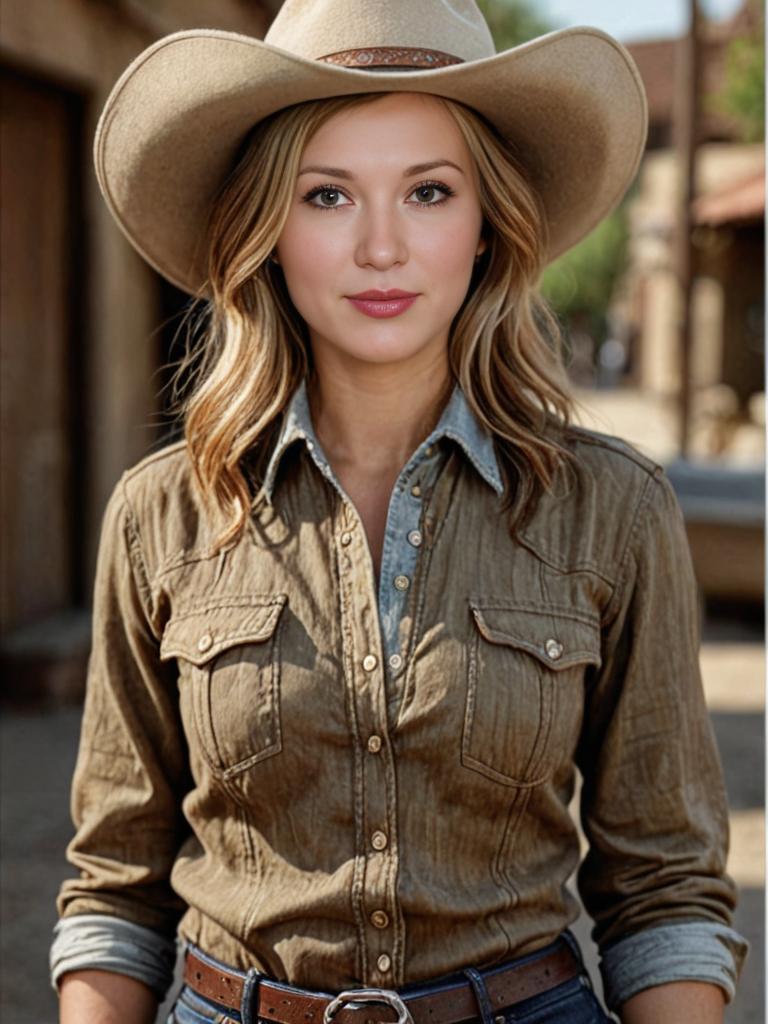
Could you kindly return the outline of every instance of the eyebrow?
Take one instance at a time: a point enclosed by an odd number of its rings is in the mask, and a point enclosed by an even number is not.
[[[412,165],[406,168],[403,173],[404,178],[423,173],[444,166],[451,166],[464,175],[462,168],[450,160],[442,158],[436,160]],[[348,180],[355,180],[355,176],[349,171],[342,168],[327,166],[311,165],[300,169],[298,176],[310,173],[319,173],[331,177]]]

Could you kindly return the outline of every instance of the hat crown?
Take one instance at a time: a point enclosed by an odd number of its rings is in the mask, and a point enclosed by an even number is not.
[[[468,62],[493,56],[496,52],[492,37],[485,20],[475,0],[383,0],[286,0],[266,34],[264,42],[309,59],[316,59],[342,51],[375,47],[420,48],[442,51]]]

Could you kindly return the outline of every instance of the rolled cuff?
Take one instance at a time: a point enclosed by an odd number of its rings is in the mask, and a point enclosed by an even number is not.
[[[54,937],[49,956],[52,986],[57,989],[59,980],[64,973],[75,970],[98,969],[126,975],[146,984],[163,1000],[173,981],[177,950],[177,941],[153,930],[122,919],[101,914],[83,914],[60,919],[53,929]]]
[[[678,981],[698,981],[716,984],[723,989],[727,1003],[733,999],[738,978],[749,948],[747,941],[732,928],[714,922],[697,921],[652,927],[624,938],[601,951],[601,969],[606,1004],[612,1010],[618,1010],[623,1003],[644,989]]]

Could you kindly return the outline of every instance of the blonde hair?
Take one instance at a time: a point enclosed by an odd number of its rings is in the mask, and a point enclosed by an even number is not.
[[[302,151],[313,134],[337,112],[379,99],[382,94],[361,94],[302,103],[284,109],[259,122],[250,133],[213,207],[209,225],[208,308],[175,378],[191,373],[188,396],[179,405],[195,477],[208,506],[222,517],[219,547],[238,539],[255,501],[250,485],[260,483],[281,414],[302,377],[312,371],[312,355],[306,326],[289,298],[280,267],[269,260],[288,215]],[[453,117],[476,163],[487,247],[474,270],[466,298],[453,323],[449,340],[449,366],[476,417],[494,437],[505,486],[504,503],[513,530],[527,518],[541,490],[551,488],[556,469],[572,457],[564,443],[572,408],[562,357],[562,338],[557,321],[536,289],[546,252],[546,221],[537,195],[528,183],[512,147],[475,111],[455,101],[439,98]]]

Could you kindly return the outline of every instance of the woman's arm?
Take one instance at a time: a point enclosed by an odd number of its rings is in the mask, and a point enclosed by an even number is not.
[[[699,615],[697,588],[680,508],[669,480],[659,469],[648,481],[634,515],[611,607],[607,609],[603,627],[603,663],[588,681],[583,730],[577,759],[584,779],[581,798],[582,822],[590,847],[577,876],[583,901],[595,922],[594,937],[600,948],[607,1006],[624,1010],[626,1022],[673,1021],[679,1017],[657,1011],[658,1000],[673,1000],[681,1020],[722,1020],[722,995],[731,998],[747,945],[731,927],[736,891],[725,869],[728,840],[728,813],[722,771],[702,688],[699,665]],[[696,1016],[699,1002],[706,999],[720,1016]]]
[[[692,1020],[700,1024],[722,1024],[725,999],[720,986],[699,982],[687,981],[661,985],[643,990],[623,1004],[620,1011],[622,1024],[657,1024],[662,1021],[666,1024],[689,1024]]]
[[[77,873],[62,884],[56,904],[60,919],[51,953],[52,980],[88,971],[101,972],[104,977],[119,973],[121,989],[133,979],[161,996],[173,979],[176,924],[187,907],[170,885],[170,874],[179,849],[190,832],[182,811],[182,799],[192,786],[185,738],[179,716],[175,666],[161,661],[158,647],[163,623],[156,611],[150,574],[138,525],[122,481],[115,489],[104,515],[94,591],[93,632],[79,750],[73,782],[71,807],[76,830],[66,854]]]
[[[63,976],[60,985],[60,1024],[82,1024],[85,1020],[91,1024],[153,1024],[157,1011],[158,1003],[155,994],[143,983],[125,975],[97,970],[70,971]]]

